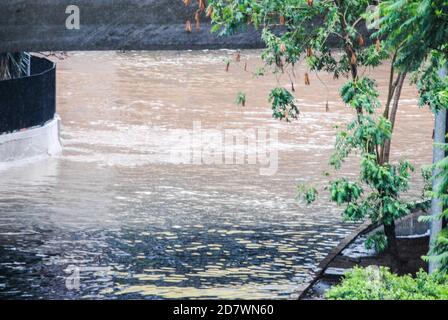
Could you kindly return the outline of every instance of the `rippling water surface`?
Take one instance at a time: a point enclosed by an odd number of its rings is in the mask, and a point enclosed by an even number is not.
[[[339,209],[329,204],[324,191],[316,204],[308,207],[295,201],[295,186],[300,183],[311,183],[322,188],[328,179],[324,176],[334,140],[335,126],[351,119],[352,113],[339,101],[338,90],[344,80],[334,81],[325,75],[311,75],[311,86],[303,86],[304,67],[298,67],[296,89],[302,114],[300,121],[290,124],[273,121],[267,99],[269,89],[277,85],[288,85],[290,79],[269,77],[256,78],[242,69],[246,61],[250,71],[261,65],[257,51],[243,52],[241,66],[232,64],[228,73],[223,61],[236,53],[228,51],[204,52],[94,53],[71,53],[68,59],[58,62],[58,111],[62,118],[63,154],[58,157],[0,171],[0,298],[137,298],[156,299],[179,298],[293,298],[302,285],[306,284],[318,263],[355,225],[341,222]],[[173,147],[179,146],[179,136],[191,134],[194,121],[200,121],[205,135],[226,129],[274,128],[279,131],[279,169],[274,176],[260,176],[258,165],[211,165],[175,164],[168,155]],[[394,159],[409,157],[418,167],[431,161],[432,115],[416,106],[416,92],[409,85],[404,90],[393,147]],[[377,77],[383,92],[386,87],[387,65],[369,73]],[[234,102],[237,91],[247,92],[247,107],[237,107]],[[418,168],[411,195],[418,196],[421,183]],[[350,174],[356,173],[356,161],[348,161],[344,171]],[[331,111],[324,111],[327,97]]]

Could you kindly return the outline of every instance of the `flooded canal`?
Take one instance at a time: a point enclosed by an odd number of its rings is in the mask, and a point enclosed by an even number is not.
[[[323,189],[328,178],[324,176],[333,145],[335,133],[334,125],[346,122],[353,114],[340,101],[338,90],[344,80],[334,81],[326,75],[310,74],[311,86],[303,86],[304,67],[298,67],[296,87],[301,120],[290,124],[273,120],[267,98],[269,90],[278,84],[288,86],[289,78],[257,77],[243,70],[245,61],[250,71],[261,65],[258,51],[243,51],[241,65],[231,64],[229,72],[225,70],[225,59],[234,57],[235,53],[228,51],[209,52],[71,53],[67,59],[58,62],[58,112],[62,119],[61,135],[64,151],[58,157],[0,171],[0,298],[47,298],[51,299],[94,298],[122,299],[219,298],[242,299],[293,298],[302,284],[309,281],[315,267],[337,243],[356,226],[341,221],[341,210],[329,203],[324,191],[315,205],[307,206],[294,200],[296,184],[309,183]],[[198,121],[205,136],[229,129],[265,128],[278,130],[278,169],[274,175],[260,175],[260,164],[211,164],[177,163],[168,155],[173,148],[186,148],[179,139],[190,134]],[[394,159],[407,156],[417,167],[411,196],[420,196],[419,166],[431,162],[432,115],[427,109],[418,109],[415,89],[407,85],[404,89],[392,151]],[[378,78],[383,93],[386,87],[387,65],[371,72]],[[247,92],[246,107],[235,106],[235,98],[238,91]],[[356,161],[347,163],[344,171],[355,174],[357,169]],[[326,113],[327,96],[330,110]]]

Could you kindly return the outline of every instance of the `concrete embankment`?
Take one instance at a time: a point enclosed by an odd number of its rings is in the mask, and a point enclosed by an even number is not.
[[[222,37],[210,33],[210,23],[203,12],[201,19],[200,29],[196,31],[195,22],[195,12],[198,3],[194,1],[186,8],[182,0],[123,0],[119,1],[109,0],[79,0],[74,3],[70,0],[11,0],[3,4],[0,13],[0,52],[13,51],[58,51],[91,50],[117,50],[202,49],[233,48],[258,48],[263,45],[258,32],[250,28],[245,32],[228,37]],[[80,30],[70,30],[66,28],[66,21],[69,16],[66,12],[67,6],[75,4],[80,8]],[[192,21],[192,33],[185,32],[186,20]]]

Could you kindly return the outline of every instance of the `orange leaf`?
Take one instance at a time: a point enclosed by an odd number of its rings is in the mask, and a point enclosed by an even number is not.
[[[241,58],[241,56],[240,52],[237,52],[236,57],[235,58],[236,62],[240,62]]]
[[[198,11],[196,11],[195,16],[196,27],[196,31],[199,31],[200,29],[200,12]]]
[[[358,38],[358,42],[359,46],[363,47],[365,44],[365,43],[364,39],[362,35],[361,34]]]
[[[313,56],[313,52],[311,47],[308,47],[307,50],[307,57],[309,57]]]
[[[206,16],[210,18],[212,16],[213,12],[213,7],[209,6],[207,10]]]
[[[308,73],[305,73],[305,85],[310,85],[310,81]]]
[[[356,54],[352,52],[351,59],[351,63],[352,65],[356,65],[357,63],[357,59]]]
[[[192,26],[190,20],[188,20],[186,21],[185,30],[186,32],[191,33],[192,31]]]
[[[283,54],[287,49],[287,48],[285,44],[286,43],[281,43],[280,48],[280,50]]]
[[[376,51],[378,51],[378,53],[381,49],[381,42],[378,38],[376,41]]]
[[[282,14],[279,18],[279,21],[280,25],[285,25],[285,21],[286,23],[285,18]]]

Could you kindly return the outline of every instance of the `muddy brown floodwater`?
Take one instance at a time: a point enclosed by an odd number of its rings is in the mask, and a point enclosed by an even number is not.
[[[295,200],[295,186],[304,182],[323,189],[328,178],[324,177],[335,136],[334,125],[346,122],[354,115],[340,100],[338,90],[344,80],[335,81],[324,74],[320,75],[324,85],[311,73],[311,86],[303,85],[304,66],[298,68],[296,88],[301,114],[300,120],[290,124],[272,119],[267,97],[270,88],[278,84],[274,77],[255,78],[240,67],[247,61],[250,71],[261,65],[258,51],[243,51],[241,66],[232,64],[226,73],[224,59],[234,57],[234,52],[222,50],[194,52],[111,52],[71,53],[68,59],[58,62],[58,111],[62,119],[63,154],[57,157],[2,171],[0,175],[0,298],[108,298],[112,299],[227,298],[294,298],[301,286],[309,281],[315,267],[336,244],[356,226],[341,221],[340,209],[329,203],[326,193],[322,192],[316,204],[307,207]],[[187,148],[179,139],[192,132],[194,123],[199,121],[204,135],[213,135],[228,129],[268,128],[278,130],[278,170],[274,176],[260,175],[260,164],[177,164],[169,155],[170,149]],[[422,183],[419,172],[420,165],[431,163],[432,115],[427,109],[418,109],[415,88],[405,86],[392,148],[394,161],[406,156],[418,167],[409,196],[419,197]],[[386,87],[387,65],[366,73],[376,76],[383,94]],[[234,102],[238,91],[247,92],[247,106],[238,108]],[[357,160],[347,162],[344,171],[353,175],[357,172]],[[288,78],[280,78],[278,85],[289,85]],[[328,96],[330,111],[324,110]]]

